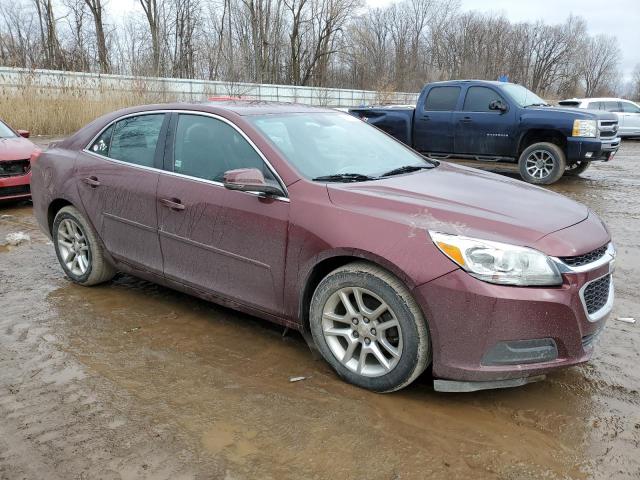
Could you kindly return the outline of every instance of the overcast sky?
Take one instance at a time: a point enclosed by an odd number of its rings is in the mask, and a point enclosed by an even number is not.
[[[617,36],[623,57],[620,68],[624,78],[629,79],[635,66],[640,63],[640,0],[483,0],[460,0],[462,9],[489,12],[504,13],[507,18],[513,21],[533,21],[541,19],[548,23],[561,23],[571,14],[579,16],[586,20],[590,34],[607,34]],[[382,6],[390,3],[395,0],[366,0],[370,6]]]

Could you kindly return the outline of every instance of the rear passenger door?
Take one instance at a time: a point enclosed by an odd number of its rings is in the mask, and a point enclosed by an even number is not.
[[[414,121],[414,129],[413,136],[415,149],[423,153],[454,153],[454,131],[452,127],[452,117],[459,99],[461,88],[457,86],[434,86],[429,90],[422,105],[417,105]]]
[[[289,208],[289,198],[262,197],[252,193],[228,190],[224,187],[223,176],[226,171],[241,168],[257,168],[262,171],[266,181],[281,185],[273,171],[265,162],[262,156],[237,127],[221,117],[188,113],[174,114],[166,158],[171,159],[160,179],[158,191],[159,234],[164,258],[164,271],[167,279],[271,313],[281,314],[283,310],[284,265],[286,248]]]
[[[84,209],[110,254],[118,260],[156,274],[162,275],[162,256],[159,242],[156,209],[156,192],[163,155],[165,134],[168,127],[168,114],[151,112],[138,115],[127,116],[113,123],[99,134],[97,138],[80,153],[75,173],[76,183]]]

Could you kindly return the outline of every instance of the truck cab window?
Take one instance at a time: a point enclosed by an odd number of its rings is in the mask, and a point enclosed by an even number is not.
[[[425,111],[454,111],[460,94],[460,87],[446,86],[441,87],[435,87],[430,90],[425,101]]]

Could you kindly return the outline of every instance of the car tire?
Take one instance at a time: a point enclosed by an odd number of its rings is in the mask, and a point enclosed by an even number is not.
[[[352,384],[380,393],[396,391],[410,384],[427,368],[431,360],[431,343],[426,321],[419,307],[409,291],[399,279],[384,269],[365,262],[354,262],[332,271],[320,282],[313,295],[310,307],[310,329],[315,344],[325,360],[330,364],[340,377]],[[352,309],[350,314],[344,303],[345,295]]]
[[[540,142],[528,146],[521,154],[518,164],[521,177],[527,182],[532,184],[545,185],[551,184],[559,180],[565,172],[566,168],[566,158],[564,153],[560,147],[552,143],[546,142]]]
[[[93,228],[81,213],[74,206],[66,206],[59,210],[55,217],[52,228],[52,239],[57,257],[67,277],[76,283],[86,286],[90,286],[106,282],[114,277],[116,270],[107,260],[102,246]]]
[[[575,162],[566,166],[565,175],[570,176],[577,176],[581,174],[586,171],[589,167],[591,162],[579,161],[580,162]]]

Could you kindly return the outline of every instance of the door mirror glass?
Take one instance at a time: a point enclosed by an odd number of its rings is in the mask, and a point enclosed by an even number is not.
[[[17,130],[17,132],[21,137],[25,138],[29,138],[30,136],[30,132],[26,130]]]
[[[503,113],[507,111],[507,106],[501,101],[503,100],[494,100],[490,102],[488,107],[489,109],[490,110],[503,112]]]
[[[283,194],[280,188],[274,185],[268,184],[262,172],[256,168],[243,168],[226,171],[224,174],[224,186],[228,189],[249,192],[255,192],[270,195],[278,196]]]

